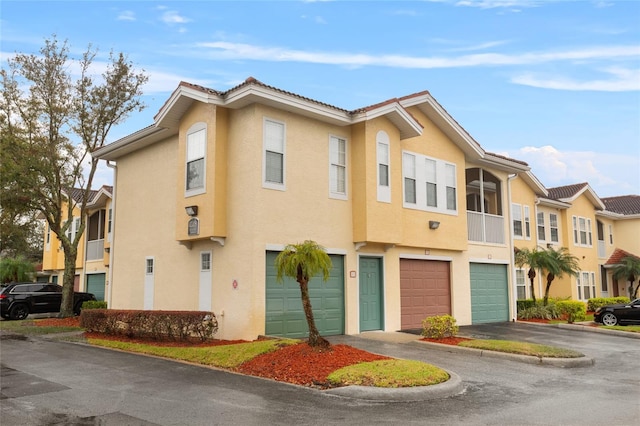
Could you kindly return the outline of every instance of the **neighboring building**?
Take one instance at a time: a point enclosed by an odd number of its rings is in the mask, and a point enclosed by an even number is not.
[[[109,256],[111,232],[111,203],[113,190],[111,186],[103,186],[99,190],[90,192],[90,200],[87,206],[87,214],[85,231],[81,237],[78,247],[74,285],[75,291],[87,291],[93,293],[98,300],[105,300],[105,292],[109,278]],[[64,254],[60,241],[45,222],[45,229],[42,271],[38,273],[38,280],[62,284],[64,271]],[[73,222],[67,234],[72,235],[78,232],[80,225],[80,209],[74,205],[72,218]],[[81,190],[74,189],[71,194],[71,198],[75,203],[79,203],[82,197]],[[63,224],[66,220],[67,208],[65,204],[62,209],[63,215]]]
[[[115,172],[111,283],[107,298],[111,309],[212,310],[218,316],[221,339],[252,339],[262,334],[302,337],[307,331],[297,283],[287,279],[283,285],[276,281],[273,260],[286,244],[314,240],[326,247],[334,265],[330,281],[312,280],[311,298],[318,327],[322,334],[353,334],[368,330],[393,330],[419,328],[425,316],[451,313],[461,325],[515,319],[516,275],[512,267],[514,244],[538,244],[536,215],[541,212],[550,222],[544,238],[559,245],[571,238],[561,216],[574,204],[554,199],[523,162],[486,152],[426,91],[353,111],[349,111],[281,90],[250,78],[225,93],[182,82],[155,117],[154,124],[98,150],[93,156],[112,162]],[[579,212],[595,221],[594,211],[581,213],[591,199],[577,200]],[[517,239],[512,233],[519,225]]]

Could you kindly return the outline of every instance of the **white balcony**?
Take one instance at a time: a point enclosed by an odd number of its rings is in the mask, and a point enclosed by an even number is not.
[[[104,258],[104,239],[88,241],[87,245],[86,258],[87,261],[100,260]]]
[[[504,218],[500,216],[470,211],[467,211],[468,241],[503,244],[505,243]]]

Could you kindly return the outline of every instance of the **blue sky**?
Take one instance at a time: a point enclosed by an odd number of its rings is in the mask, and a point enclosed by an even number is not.
[[[67,39],[75,56],[91,45],[100,49],[95,65],[106,58],[110,50],[126,53],[131,61],[151,76],[144,90],[147,109],[111,131],[111,142],[146,126],[181,80],[225,91],[251,76],[267,84],[346,109],[355,109],[427,89],[486,150],[526,161],[542,183],[550,187],[588,181],[600,197],[640,193],[640,1],[435,0],[431,1],[291,1],[231,2],[209,1],[2,1],[0,12],[2,66],[13,52],[37,53],[45,38]],[[103,168],[99,183],[110,183],[110,172]]]

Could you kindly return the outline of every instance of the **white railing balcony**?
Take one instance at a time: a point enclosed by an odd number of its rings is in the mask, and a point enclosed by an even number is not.
[[[500,216],[476,212],[467,211],[468,241],[504,244],[505,240],[504,223],[504,218]]]
[[[93,260],[99,260],[104,258],[104,239],[88,241],[87,245],[86,260],[90,261]]]
[[[597,245],[598,257],[601,258],[605,258],[606,256],[605,241],[601,240],[599,240],[597,241]]]

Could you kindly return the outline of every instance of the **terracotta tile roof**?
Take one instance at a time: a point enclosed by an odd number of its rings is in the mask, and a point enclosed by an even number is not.
[[[514,159],[514,158],[501,155],[489,152],[486,152],[486,154],[503,159],[521,164],[527,166],[528,166],[528,163],[525,162],[520,160]]]
[[[605,206],[607,211],[609,211],[625,215],[635,215],[640,214],[640,195],[626,195],[624,196],[619,196],[603,198],[601,199]]]
[[[70,195],[73,200],[77,203],[81,203],[84,191],[84,189],[78,188],[72,188],[71,191]],[[88,196],[89,203],[98,192],[97,190],[90,190]],[[109,192],[112,192],[112,188],[111,191]]]
[[[627,252],[621,249],[616,248],[605,264],[608,265],[618,265],[622,263],[622,259],[626,257],[633,257],[639,259],[640,259],[640,257],[637,256],[633,254]]]
[[[556,200],[559,200],[572,197],[575,195],[586,186],[589,184],[585,182],[583,183],[575,184],[557,187],[551,188],[547,188],[549,194],[548,198]]]

